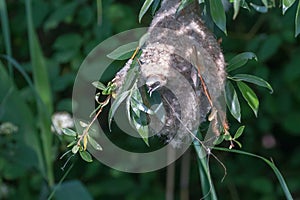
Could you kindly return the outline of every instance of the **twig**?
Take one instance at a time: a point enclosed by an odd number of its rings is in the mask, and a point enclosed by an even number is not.
[[[101,106],[99,110],[96,114],[92,120],[84,130],[83,134],[82,134],[78,140],[77,144],[79,147],[81,142],[88,134],[88,132],[90,128],[99,115],[102,111],[103,109],[108,103],[111,97],[111,95],[109,95],[104,102],[100,103]]]

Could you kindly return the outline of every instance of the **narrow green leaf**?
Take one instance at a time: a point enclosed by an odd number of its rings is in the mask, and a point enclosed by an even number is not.
[[[50,116],[53,111],[52,96],[48,74],[48,71],[46,65],[40,45],[35,31],[32,18],[31,0],[25,1],[27,21],[27,25],[29,46],[30,56],[33,74],[34,83],[35,85],[36,91],[39,97],[37,100],[38,120],[39,125],[40,125],[42,145],[44,156],[44,162],[46,163],[47,179],[49,185],[51,188],[54,184],[54,174],[53,165],[52,161],[53,155],[52,149],[53,135],[50,128],[51,126],[50,120],[52,116]]]
[[[223,134],[217,137],[217,138],[213,143],[214,145],[218,145],[224,141],[225,135]]]
[[[130,124],[130,125],[134,126],[132,122],[131,113],[131,104],[130,106],[131,103],[132,89],[129,95],[126,100],[126,113],[128,120]]]
[[[193,140],[193,145],[197,154],[197,160],[200,177],[202,190],[202,193],[206,195],[205,199],[211,199],[216,200],[218,199],[216,193],[211,176],[207,158],[207,153],[205,150],[197,140]],[[198,138],[201,139],[199,136],[199,134],[198,133]],[[195,135],[197,134],[196,132]]]
[[[152,11],[151,13],[154,17],[156,10],[157,10],[160,3],[160,0],[154,0],[154,3],[152,5]]]
[[[267,9],[268,7],[268,0],[262,0],[262,2]]]
[[[293,198],[283,177],[278,169],[275,164],[271,161],[261,156],[254,154],[239,150],[231,149],[222,148],[218,147],[214,147],[215,150],[223,151],[226,152],[235,153],[243,155],[246,155],[251,157],[258,158],[262,160],[268,165],[269,165],[275,174],[279,182],[287,200],[293,200]]]
[[[107,55],[107,57],[116,60],[125,60],[130,58],[131,56],[131,52],[135,51],[139,44],[139,42],[132,42],[127,44],[126,44],[119,47]]]
[[[146,106],[143,105],[143,100],[140,92],[138,88],[137,89],[137,84],[135,84],[132,90],[131,98],[130,103],[131,108],[133,113],[132,114],[132,122],[139,134],[147,145],[149,146],[148,140],[149,130],[147,125],[147,119],[146,112],[141,112],[140,110],[145,108],[149,110]],[[151,112],[152,114],[154,113],[152,112]]]
[[[140,11],[139,16],[139,23],[140,23],[142,18],[147,11],[150,7],[154,0],[145,0],[145,1]]]
[[[75,137],[77,136],[77,133],[74,131],[68,128],[63,128],[62,130],[65,135]]]
[[[257,58],[255,54],[251,52],[245,52],[237,55],[228,62],[227,71],[228,72],[232,71],[241,67],[247,63],[248,61],[249,60],[254,58],[257,62]]]
[[[250,3],[251,6],[258,12],[263,13],[267,13],[268,11],[268,7],[256,5],[257,4]]]
[[[234,139],[238,139],[242,134],[244,130],[245,126],[240,126],[236,132],[233,138]]]
[[[250,10],[250,9],[247,2],[245,0],[241,0],[241,4],[240,2],[241,7],[248,10],[249,12]]]
[[[144,125],[143,124],[146,119],[146,118],[145,114],[142,113],[141,112],[139,117],[135,116],[137,117],[132,117],[132,122],[136,129],[139,134],[147,146],[149,146],[149,142],[148,140],[149,134],[149,130],[148,126]],[[135,115],[133,112],[133,116]]]
[[[82,121],[80,121],[79,120],[80,126],[84,128],[88,126],[88,124]]]
[[[120,105],[128,96],[130,92],[131,91],[126,91],[122,93],[117,96],[115,100],[112,104],[111,108],[110,108],[108,120],[110,132],[111,130],[111,125],[112,119],[115,113]]]
[[[10,34],[10,30],[8,16],[7,11],[6,0],[0,0],[0,8],[1,24],[4,41],[5,47],[5,49],[7,56],[12,57],[12,51]],[[12,78],[13,76],[13,69],[10,62],[9,64],[8,62],[9,74]]]
[[[98,25],[101,25],[102,23],[102,13],[103,15],[102,10],[102,0],[97,0],[97,17],[98,21],[97,19]]]
[[[139,67],[137,63],[134,61],[133,60],[133,64],[131,64],[130,68],[126,74],[124,82],[121,87],[120,89],[120,93],[124,92],[125,91],[130,90],[133,86],[137,79],[139,71],[138,73],[138,71]]]
[[[35,87],[34,86],[33,82],[31,81],[30,77],[26,72],[24,69],[24,67],[19,64],[15,59],[9,56],[0,54],[0,57],[5,59],[10,63],[11,63],[14,68],[16,68],[23,77],[29,86],[31,90],[32,90],[35,96],[37,101],[39,101],[40,100]]]
[[[102,83],[98,81],[96,81],[92,83],[93,86],[100,90],[105,90],[106,88],[106,86]]]
[[[79,151],[79,153],[82,159],[86,161],[87,162],[92,162],[93,160],[91,155],[89,155],[91,154],[86,151]]]
[[[228,80],[225,86],[225,98],[227,106],[230,112],[234,118],[241,122],[241,115],[240,104],[237,95],[236,91],[233,86],[231,82],[229,81]]]
[[[226,26],[226,17],[224,8],[221,0],[212,0],[214,1],[209,1],[210,3],[210,10],[211,16],[214,22],[217,26],[218,27],[227,35]]]
[[[294,4],[296,0],[282,0],[282,14],[284,15],[287,10]]]
[[[253,75],[245,74],[238,74],[233,77],[231,77],[235,80],[239,81],[243,81],[255,84],[259,86],[264,87],[270,90],[270,93],[273,93],[273,89],[271,85],[268,82],[261,78]]]
[[[73,146],[72,151],[73,154],[76,154],[79,150],[80,147],[78,145],[74,145],[76,146]]]
[[[240,81],[238,82],[237,83],[238,87],[242,94],[244,98],[253,111],[256,117],[257,117],[258,110],[259,106],[259,101],[256,95],[252,89],[246,84]]]
[[[234,20],[237,16],[239,12],[241,0],[234,0],[233,4],[234,6],[233,5],[234,9],[234,13],[233,18]]]
[[[90,136],[88,136],[88,141],[89,143],[95,150],[102,151],[103,149],[98,142],[97,142]]]
[[[131,99],[131,105],[133,110],[136,111],[134,110],[139,110],[148,114],[153,115],[154,113],[151,109],[147,108],[144,104],[133,97]]]
[[[295,37],[297,37],[300,32],[300,0],[298,3],[297,12],[296,10],[295,25]]]
[[[52,113],[53,110],[52,105],[52,96],[51,92],[49,79],[48,75],[48,71],[46,65],[40,45],[37,36],[35,32],[33,22],[32,20],[31,1],[29,0],[27,1],[26,2],[26,6],[27,24],[28,34],[29,48],[33,74],[34,83],[37,91],[43,102],[47,108],[47,112]]]
[[[66,146],[68,147],[68,148],[76,144],[77,142],[78,141],[74,140]]]
[[[232,140],[240,147],[238,148],[242,148],[242,144],[238,141],[236,140]]]

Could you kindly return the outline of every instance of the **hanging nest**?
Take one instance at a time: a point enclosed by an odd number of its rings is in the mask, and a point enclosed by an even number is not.
[[[227,130],[227,127],[223,94],[226,75],[224,58],[219,45],[213,34],[209,31],[199,16],[200,12],[198,4],[193,3],[178,12],[178,8],[180,4],[180,0],[163,0],[161,6],[154,18],[148,31],[148,38],[142,48],[142,52],[139,58],[140,69],[139,74],[139,83],[147,86],[150,96],[154,91],[160,94],[164,109],[165,115],[165,121],[157,120],[153,117],[150,117],[151,122],[149,127],[158,135],[163,137],[175,147],[180,147],[182,143],[190,143],[199,127],[200,123],[207,121],[207,116],[210,112],[209,121],[211,121],[209,131],[215,136],[219,136],[221,131]],[[122,83],[129,66],[123,69],[115,76],[119,84]]]

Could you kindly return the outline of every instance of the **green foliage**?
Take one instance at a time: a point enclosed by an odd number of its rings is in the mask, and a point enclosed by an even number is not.
[[[207,1],[205,2],[209,2],[210,12],[212,18],[215,24],[227,35],[226,24],[226,20],[225,11],[221,0],[217,0],[213,1]]]
[[[138,26],[138,14],[143,2],[129,1],[126,5],[120,1],[104,0],[96,6],[96,1],[50,1],[32,0],[32,25],[27,27],[25,5],[26,1],[7,1],[1,0],[1,16],[0,53],[8,56],[0,56],[6,61],[0,64],[0,126],[9,122],[19,129],[9,134],[0,134],[0,198],[9,199],[45,199],[52,193],[52,197],[56,199],[164,199],[165,185],[164,175],[166,170],[144,174],[127,174],[110,169],[95,161],[87,165],[80,157],[80,152],[84,152],[84,141],[78,146],[75,138],[83,134],[57,135],[49,141],[41,138],[42,126],[47,126],[49,131],[50,113],[43,115],[41,119],[36,102],[48,101],[48,105],[41,107],[56,111],[71,110],[71,94],[73,82],[80,64],[89,51],[100,42],[114,33]],[[299,87],[300,83],[299,56],[299,40],[293,36],[299,34],[299,1],[282,1],[281,10],[274,8],[273,1],[242,1],[232,1],[232,7],[226,14],[228,37],[223,37],[222,48],[228,62],[227,102],[231,102],[229,110],[233,117],[229,116],[229,123],[234,133],[232,137],[226,136],[228,141],[235,139],[242,143],[245,151],[252,152],[273,158],[286,180],[273,168],[284,192],[278,189],[278,182],[272,180],[270,170],[255,159],[233,155],[239,150],[228,150],[230,154],[212,151],[225,165],[228,170],[226,178],[221,182],[224,173],[212,157],[202,160],[202,166],[211,173],[210,181],[214,182],[214,190],[223,199],[283,199],[284,195],[291,200],[288,188],[296,199],[300,186],[298,179],[300,163],[299,156],[300,150],[297,146],[299,110]],[[247,101],[238,100],[243,97],[236,83],[241,81],[248,84],[260,99],[260,114],[258,119],[253,119],[252,109],[247,107]],[[191,164],[190,185],[190,199],[198,199],[206,195],[200,193],[199,188],[209,186],[209,179],[206,185],[199,185],[199,165],[193,160]],[[60,169],[66,161],[57,159],[67,150],[75,147],[76,156],[70,153],[69,161],[76,163],[64,171]],[[120,144],[128,144],[133,147],[141,145],[137,142],[132,142],[119,131],[109,135]],[[129,98],[123,101],[136,104],[133,109],[142,113],[152,112],[145,104]],[[101,150],[100,142],[91,134],[86,137],[88,149]],[[54,188],[47,185],[48,177],[45,159],[49,159],[55,180]],[[109,94],[106,82],[113,77],[112,69],[105,78],[102,85],[97,82],[96,88]],[[241,52],[255,52],[259,60],[254,63],[255,54],[247,53],[235,62],[230,59]],[[148,10],[153,14],[158,9],[160,1],[154,0]],[[209,1],[197,0],[209,16]],[[264,14],[253,13],[255,5],[268,12]],[[176,181],[175,197],[179,197],[180,183]],[[32,57],[36,57],[35,66],[44,66],[33,70]],[[243,120],[246,128],[235,122],[234,119]],[[125,91],[132,87],[134,81],[129,81]],[[121,68],[124,63],[118,62],[113,68]],[[30,77],[35,77],[38,70],[41,75],[32,81]],[[27,37],[29,27],[31,31],[31,42]],[[216,143],[224,141],[226,137],[222,135]],[[132,55],[133,47],[124,58]],[[150,148],[155,145],[149,137]],[[192,152],[192,156],[196,157],[198,152]],[[41,81],[42,85],[37,85],[36,80]],[[44,87],[48,78],[49,85]],[[153,110],[157,116],[159,110]],[[9,48],[14,58],[10,57]],[[272,92],[274,88],[272,97],[267,91]],[[89,122],[81,127],[86,128]],[[274,166],[273,162],[268,161],[270,165]],[[176,169],[180,168],[177,161]],[[234,15],[235,21],[230,20]],[[238,107],[243,108],[239,113]],[[41,93],[44,97],[38,98]]]

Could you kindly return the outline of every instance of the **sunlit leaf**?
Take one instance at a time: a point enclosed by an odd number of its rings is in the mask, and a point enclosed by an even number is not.
[[[89,143],[95,150],[102,151],[103,149],[97,141],[96,143],[96,139],[95,141],[91,136],[88,136],[88,139]]]
[[[62,128],[63,133],[68,136],[76,137],[77,135],[78,134],[74,131],[68,128]]]
[[[241,0],[241,4],[240,2],[241,7],[250,11],[250,9],[247,2],[245,0]]]
[[[282,0],[282,12],[284,15],[286,11],[294,4],[296,0]]]
[[[238,82],[237,83],[238,87],[242,94],[244,98],[247,102],[248,104],[251,108],[256,116],[257,116],[259,105],[259,101],[256,95],[252,89],[246,84],[240,81]]]
[[[109,112],[108,122],[109,124],[109,128],[111,131],[111,125],[112,119],[115,113],[120,105],[128,96],[130,92],[131,91],[126,91],[122,93],[117,96],[114,102],[113,102]]]
[[[253,59],[257,60],[257,58],[255,54],[251,52],[245,52],[237,55],[228,62],[228,65],[226,70],[228,71],[226,72],[230,72],[231,71],[239,68],[246,64],[248,61],[249,60],[255,58]]]
[[[268,0],[262,0],[262,2],[264,5],[264,6],[268,8]]]
[[[76,146],[73,146],[72,151],[73,154],[76,154],[78,151],[80,147],[78,145],[74,145]]]
[[[87,143],[88,139],[87,141],[87,136],[86,134],[83,138],[83,150],[85,151],[87,148]]]
[[[107,55],[107,57],[112,59],[115,60],[125,60],[130,58],[131,56],[131,52],[134,52],[137,47],[138,47],[139,43],[140,42],[133,42],[126,44],[119,47]]]
[[[237,74],[232,77],[233,79],[239,81],[243,81],[255,84],[259,86],[264,87],[270,90],[270,93],[273,93],[273,89],[271,85],[268,82],[261,78],[253,75],[245,74]]]
[[[139,16],[139,22],[141,22],[141,20],[144,15],[150,7],[154,0],[145,0],[145,1],[140,11]]]
[[[151,14],[154,15],[159,5],[160,1],[161,0],[154,0],[154,1],[152,5],[152,10]]]
[[[73,141],[66,146],[69,147],[70,147],[76,144],[78,142],[75,140]]]
[[[79,153],[82,159],[86,161],[87,162],[92,162],[93,161],[91,156],[90,153],[89,153],[86,151],[79,151]]]
[[[237,94],[231,82],[229,81],[228,80],[225,86],[225,93],[226,98],[225,98],[227,106],[230,112],[234,118],[241,122],[241,115],[240,104],[238,99]]]
[[[82,121],[78,122],[80,123],[80,126],[84,128],[88,126],[88,124]]]
[[[106,86],[102,83],[98,81],[96,81],[92,83],[93,86],[100,90],[105,90],[106,88]]]
[[[211,0],[210,3],[210,10],[211,16],[214,22],[217,26],[218,27],[227,35],[226,26],[226,17],[224,8],[221,0]]]
[[[233,5],[234,9],[234,13],[233,18],[234,20],[237,16],[239,12],[241,0],[234,0],[233,4],[234,6]]]
[[[140,136],[141,136],[146,145],[149,146],[148,135],[149,137],[149,129],[147,125],[144,125],[146,118],[146,117],[145,113],[140,113],[139,112],[140,116],[134,116],[132,120],[132,122]],[[136,114],[134,113],[133,113],[133,116]]]
[[[262,13],[266,13],[268,11],[268,7],[256,5],[257,4],[250,3],[251,6],[258,12]]]
[[[143,102],[138,101],[138,100],[133,97],[132,96],[131,101],[132,107],[134,107],[133,110],[137,109],[148,114],[153,115],[154,113],[151,109],[147,108],[143,103]]]
[[[300,2],[299,0],[296,14],[295,21],[295,28],[296,26],[295,31],[295,37],[297,37],[300,32]]]
[[[140,109],[144,109],[145,107],[147,110],[146,106],[142,106],[143,104],[143,100],[140,92],[136,85],[135,85],[132,92],[130,104],[132,111],[132,122],[139,134],[147,145],[149,146],[148,140],[149,130],[147,125],[147,119],[146,112],[141,112]]]
[[[238,139],[242,134],[244,130],[245,126],[240,126],[242,127],[239,127],[234,136],[233,139]]]

